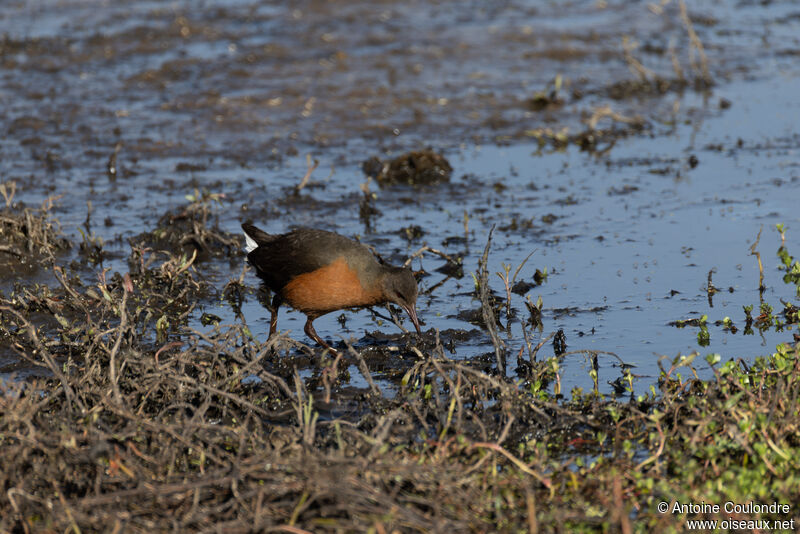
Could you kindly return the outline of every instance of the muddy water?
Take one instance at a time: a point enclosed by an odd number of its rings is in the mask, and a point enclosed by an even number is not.
[[[359,236],[398,264],[424,243],[464,258],[464,278],[447,279],[435,270],[444,263],[435,256],[413,263],[426,271],[419,311],[427,329],[467,331],[453,345],[456,357],[469,358],[493,352],[488,334],[465,319],[477,308],[472,276],[492,225],[496,227],[488,264],[492,273],[517,266],[534,250],[519,276],[529,282],[536,268],[549,270],[548,280],[528,293],[543,300],[543,336],[563,328],[569,348],[612,352],[634,367],[645,387],[657,376],[659,355],[710,353],[749,360],[792,338],[792,330],[743,335],[744,305],[759,305],[757,264],[749,249],[763,226],[759,248],[765,264],[765,300],[779,309],[780,299],[797,302],[793,287],[782,283],[775,252],[781,242],[773,225],[786,224],[789,253],[800,251],[800,186],[797,89],[800,85],[800,12],[792,2],[721,2],[692,5],[689,14],[708,60],[711,89],[694,90],[703,74],[675,3],[660,12],[645,2],[506,3],[490,7],[483,2],[298,2],[289,7],[269,2],[6,2],[0,8],[0,101],[0,177],[18,182],[18,199],[32,205],[51,195],[62,195],[53,214],[76,241],[91,202],[90,231],[103,238],[110,254],[104,265],[124,273],[130,237],[155,228],[162,214],[186,204],[185,196],[198,188],[226,195],[216,212],[221,227],[233,233],[247,217],[275,233],[293,226],[315,226]],[[368,223],[359,218],[363,161],[375,155],[385,158],[425,146],[441,149],[455,170],[449,183],[419,187],[369,185],[378,212]],[[330,339],[352,336],[359,348],[375,342],[364,332],[397,330],[364,312],[346,313],[344,327],[335,314],[317,320],[317,332]],[[605,117],[595,126],[606,131],[592,152],[553,145],[553,135],[585,133],[592,111],[607,104],[621,118],[641,118],[637,126]],[[241,258],[199,265],[200,272],[220,288],[241,270]],[[519,321],[528,314],[521,295],[512,295],[517,317],[503,335],[511,355],[525,347]],[[564,363],[564,385],[591,387],[584,355],[569,355]],[[266,313],[252,294],[243,310],[254,332],[262,339],[268,327]],[[642,83],[625,59],[622,42],[625,35],[640,46],[630,54],[645,66],[648,81],[659,77],[669,83]],[[670,321],[709,317],[710,345],[698,346],[698,327],[675,328]],[[601,386],[621,376],[616,357],[600,355]],[[280,326],[302,340],[302,315],[283,311]],[[306,171],[308,154],[320,161],[309,186],[295,196],[292,190]],[[234,321],[227,306],[211,299],[199,308]],[[712,323],[727,316],[740,328],[735,335]],[[410,242],[400,228],[420,226],[423,236]],[[709,303],[706,289],[710,270],[718,292]],[[115,176],[108,173],[108,161],[118,146]],[[670,48],[687,83],[679,84]],[[548,98],[542,110],[533,102],[540,91]],[[503,294],[502,281],[492,274],[492,288]],[[549,343],[538,356],[552,355]]]

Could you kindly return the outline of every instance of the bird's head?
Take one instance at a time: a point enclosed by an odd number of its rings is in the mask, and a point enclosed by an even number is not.
[[[416,329],[417,333],[422,334],[416,312],[416,303],[418,292],[418,285],[410,269],[402,268],[392,267],[384,279],[384,295],[387,300],[401,306],[408,314]]]

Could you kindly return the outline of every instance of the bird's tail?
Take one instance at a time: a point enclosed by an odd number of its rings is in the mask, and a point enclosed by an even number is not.
[[[248,254],[263,244],[271,242],[274,238],[274,236],[265,232],[258,228],[248,223],[242,223],[242,228],[244,231],[246,241],[245,244],[245,249]]]

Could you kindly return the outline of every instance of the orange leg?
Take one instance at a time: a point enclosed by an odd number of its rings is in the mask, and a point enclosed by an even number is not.
[[[325,349],[328,349],[333,356],[337,356],[338,352],[320,338],[316,332],[313,326],[313,318],[309,315],[304,328],[304,330],[308,337],[310,338]]]

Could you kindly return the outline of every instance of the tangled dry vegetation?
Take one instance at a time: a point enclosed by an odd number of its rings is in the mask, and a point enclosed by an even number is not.
[[[52,262],[54,258],[54,254],[71,246],[70,242],[62,236],[57,225],[47,216],[55,198],[50,198],[37,210],[26,208],[19,210],[13,210],[16,187],[16,182],[0,183],[0,194],[3,198],[5,206],[0,212],[0,268],[7,272],[13,272],[14,268],[44,258]]]
[[[714,380],[686,379],[667,369],[651,394],[619,401],[575,391],[570,399],[547,392],[558,371],[558,359],[518,361],[515,378],[497,372],[491,357],[475,362],[450,360],[437,337],[400,347],[406,357],[394,391],[382,392],[369,375],[370,360],[352,350],[342,357],[359,368],[369,388],[353,392],[343,365],[322,361],[318,376],[303,380],[288,362],[290,352],[311,350],[280,336],[265,344],[253,339],[244,320],[201,333],[186,326],[195,302],[208,291],[187,255],[132,249],[128,273],[101,274],[97,283],[88,283],[55,265],[52,286],[20,287],[0,297],[0,350],[44,370],[46,378],[2,382],[0,413],[0,531],[7,532],[416,532],[489,532],[680,530],[680,517],[656,512],[657,501],[750,500],[797,502],[800,449],[800,351],[789,346],[749,367],[740,361],[718,366]],[[6,213],[2,216],[47,227],[46,214]],[[233,279],[224,292],[234,305],[242,282]]]

